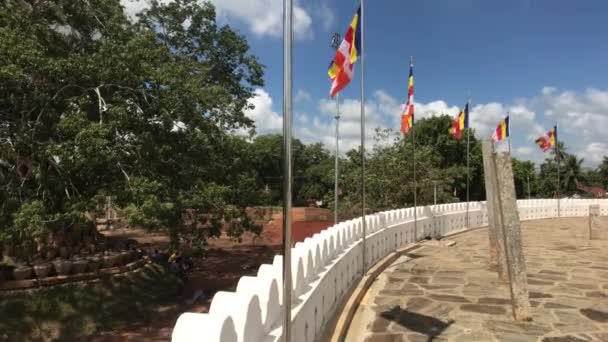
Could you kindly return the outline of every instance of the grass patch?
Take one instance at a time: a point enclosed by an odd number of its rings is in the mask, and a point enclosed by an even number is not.
[[[150,321],[156,317],[158,308],[174,303],[183,285],[181,281],[161,266],[156,264],[149,264],[137,271],[111,277],[107,276],[95,281],[62,285],[38,289],[0,293],[0,340],[20,341],[29,340],[57,340],[61,341],[72,340],[99,332],[114,329],[130,323]]]

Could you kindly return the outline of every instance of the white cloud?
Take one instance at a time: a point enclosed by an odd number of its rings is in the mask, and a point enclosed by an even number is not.
[[[585,165],[596,165],[600,164],[603,160],[604,156],[608,155],[608,144],[603,142],[595,142],[586,146],[580,153],[579,157],[583,157]]]
[[[569,151],[585,157],[585,165],[590,166],[596,165],[604,155],[608,155],[606,140],[605,127],[608,127],[608,90],[603,90],[592,88],[579,92],[565,90],[561,91],[554,87],[544,87],[540,95],[527,99],[520,100],[524,105],[533,110],[544,113],[545,122],[542,131],[547,131],[553,124],[558,124],[558,136],[566,145]],[[545,91],[548,88],[552,91]]]
[[[306,91],[302,89],[299,89],[296,93],[294,100],[296,102],[307,102],[311,100],[311,94]]]
[[[531,147],[519,147],[515,149],[515,152],[522,156],[530,156],[534,151],[535,150]]]
[[[343,99],[340,102],[340,146],[342,153],[360,146],[361,130],[361,102],[357,99]],[[319,103],[319,110],[326,117],[315,117],[312,129],[299,131],[301,139],[308,142],[321,140],[331,150],[335,149],[335,125],[336,105],[335,100],[327,99],[322,99]],[[371,147],[375,132],[376,127],[387,127],[387,118],[381,110],[377,98],[366,102],[365,109],[365,129],[366,145]]]
[[[274,0],[210,0],[216,7],[219,15],[229,18],[234,18],[247,24],[249,29],[258,36],[267,36],[279,38],[283,36],[283,14],[282,1]],[[294,3],[293,12],[294,37],[298,39],[312,37],[312,19],[309,13],[303,8]]]
[[[273,111],[272,107],[273,103],[272,99],[268,93],[263,89],[259,88],[255,90],[255,97],[250,100],[250,102],[255,108],[246,111],[245,115],[255,121],[256,131],[258,134],[262,133],[277,132],[282,130],[282,116],[278,113]]]
[[[258,36],[282,37],[282,22],[283,14],[282,1],[274,0],[209,0],[216,6],[218,17],[223,17],[227,19],[235,19],[246,24],[251,31]],[[302,7],[294,3],[293,12],[294,36],[298,39],[312,37],[312,19],[310,14]],[[120,0],[127,14],[132,20],[136,20],[136,14],[149,7],[148,1],[144,0]],[[161,4],[171,2],[171,0],[160,0]]]
[[[320,5],[316,12],[316,16],[319,19],[324,30],[329,30],[333,28],[335,28],[335,16],[333,12],[327,3],[327,2],[323,1]]]
[[[549,95],[555,92],[557,89],[554,87],[548,86],[546,86],[542,88],[541,93],[544,95]]]
[[[534,139],[551,127],[556,121],[560,127],[560,139],[564,141],[570,152],[585,158],[585,166],[596,166],[608,152],[608,145],[604,130],[608,125],[608,91],[591,89],[578,93],[553,89],[547,92],[546,87],[536,97],[518,99],[515,103],[507,104],[493,102],[472,105],[470,122],[479,137],[489,136],[501,119],[509,112],[513,152],[515,157],[540,162],[546,157],[533,143]],[[305,142],[322,142],[330,150],[335,149],[335,127],[336,101],[326,98],[319,101],[317,116],[300,113],[295,114],[294,135]],[[377,90],[365,101],[366,121],[365,134],[368,148],[373,147],[376,128],[392,128],[397,136],[400,125],[400,114],[404,104],[383,90]],[[340,121],[341,149],[343,153],[360,145],[360,100],[351,98],[340,98]],[[255,120],[259,133],[272,132],[280,132],[282,128],[282,117],[272,110],[272,100],[266,91],[258,88],[256,98],[252,101],[257,107],[246,114]],[[461,108],[457,105],[451,105],[443,100],[435,100],[427,103],[415,103],[417,119],[444,114],[455,116]],[[309,99],[304,93],[298,92],[297,97]]]

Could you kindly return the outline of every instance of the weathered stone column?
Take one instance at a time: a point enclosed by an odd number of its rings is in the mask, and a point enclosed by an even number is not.
[[[484,139],[482,142],[482,149],[486,195],[486,201],[488,220],[489,242],[489,255],[490,259],[489,263],[490,269],[496,269],[501,280],[507,283],[508,279],[506,268],[506,260],[503,239],[501,218],[498,212],[498,204],[497,181],[495,165],[493,159],[493,143],[491,139]]]
[[[516,200],[516,194],[515,190],[511,156],[508,152],[499,152],[494,155],[494,159],[497,177],[498,199],[498,211],[501,217],[503,237],[506,254],[506,261],[512,300],[513,315],[516,320],[526,321],[531,319],[525,260],[523,252],[520,223]]]
[[[597,220],[600,215],[600,206],[598,205],[589,205],[589,238],[590,240],[597,239],[601,239],[602,235],[597,226]]]

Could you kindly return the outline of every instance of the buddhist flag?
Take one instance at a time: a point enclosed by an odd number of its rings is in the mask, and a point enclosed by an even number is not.
[[[414,84],[413,69],[413,65],[414,64],[410,63],[410,68],[408,82],[408,97],[407,102],[402,113],[401,120],[401,131],[404,135],[407,134],[412,127],[414,122]]]
[[[332,85],[330,91],[330,96],[333,97],[349,84],[353,77],[354,65],[361,53],[361,30],[360,19],[361,8],[359,7],[351,22],[343,39],[329,68],[328,73],[329,76],[332,81]]]
[[[509,116],[507,116],[502,120],[500,121],[492,135],[492,137],[493,141],[498,142],[503,140],[509,137],[510,132],[509,125]]]
[[[535,141],[538,146],[545,152],[556,145],[557,133],[557,126],[554,126],[553,128],[538,138]]]
[[[467,102],[464,109],[460,111],[456,119],[452,121],[452,126],[450,131],[454,136],[457,140],[460,140],[462,132],[469,127],[469,107]]]

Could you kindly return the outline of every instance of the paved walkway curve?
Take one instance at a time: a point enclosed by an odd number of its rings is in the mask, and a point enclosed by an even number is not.
[[[488,233],[486,229],[474,230],[449,239],[457,243],[450,247],[431,243],[397,260],[383,272],[367,292],[350,325],[346,341],[353,342],[426,342],[461,341],[472,342],[497,341],[504,342],[564,342],[595,341],[608,342],[608,240],[587,240],[587,218],[566,218],[523,222],[522,232],[533,318],[533,322],[516,322],[512,318],[508,285],[500,282],[496,273],[488,269]],[[608,219],[603,218],[602,227],[608,230]]]

